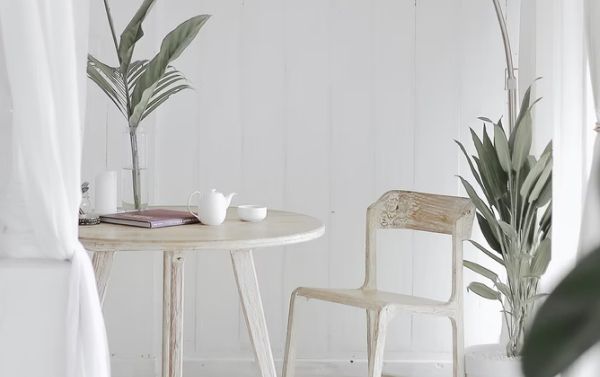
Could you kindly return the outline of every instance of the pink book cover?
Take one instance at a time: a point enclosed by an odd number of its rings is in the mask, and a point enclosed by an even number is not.
[[[149,228],[157,228],[181,225],[199,223],[198,219],[188,212],[166,209],[150,209],[148,210],[125,212],[105,215],[101,215],[100,218],[101,222]]]

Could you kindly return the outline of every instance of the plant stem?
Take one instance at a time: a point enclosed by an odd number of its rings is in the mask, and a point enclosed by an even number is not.
[[[141,210],[141,200],[140,177],[139,154],[138,148],[137,137],[137,128],[130,128],[130,135],[132,158],[132,174],[133,188],[134,206],[136,210]]]
[[[108,4],[108,0],[104,0],[104,5],[108,20],[115,48],[119,62],[120,64],[119,51],[119,47],[117,39],[113,21],[109,5]]]

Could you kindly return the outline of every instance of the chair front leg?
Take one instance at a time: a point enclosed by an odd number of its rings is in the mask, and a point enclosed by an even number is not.
[[[452,325],[453,341],[453,377],[465,377],[464,364],[464,332],[462,318],[452,318],[451,316],[450,320]]]
[[[283,377],[294,377],[295,373],[296,349],[296,327],[294,322],[295,314],[295,303],[297,296],[297,290],[294,290],[291,295],[289,309],[287,331],[285,350],[284,354],[283,371]]]
[[[368,336],[369,340],[368,369],[368,377],[381,377],[382,373],[385,343],[387,328],[391,316],[389,310],[385,308],[377,311],[369,311],[368,315],[369,317],[368,326],[370,335]]]

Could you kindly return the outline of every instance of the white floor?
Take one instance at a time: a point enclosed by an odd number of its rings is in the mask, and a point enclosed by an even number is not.
[[[184,362],[184,376],[203,377],[260,377],[257,369],[252,360],[242,361],[238,360],[234,361],[223,360],[215,361],[192,360]],[[365,361],[331,361],[327,362],[305,361],[299,362],[296,377],[365,377],[367,373],[367,366]],[[391,377],[452,377],[452,365],[448,362],[439,363],[429,362],[387,362],[384,367],[384,375]],[[157,368],[150,359],[145,362],[120,360],[113,360],[113,377],[158,377]],[[276,361],[278,368],[278,375],[281,376],[280,361]]]

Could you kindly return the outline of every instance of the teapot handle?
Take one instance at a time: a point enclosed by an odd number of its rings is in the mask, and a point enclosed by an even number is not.
[[[200,219],[197,213],[194,213],[191,208],[191,201],[195,194],[201,194],[201,192],[199,191],[193,191],[195,192],[191,193],[188,199],[188,205],[187,205],[189,213],[191,214],[199,220],[201,220]]]

